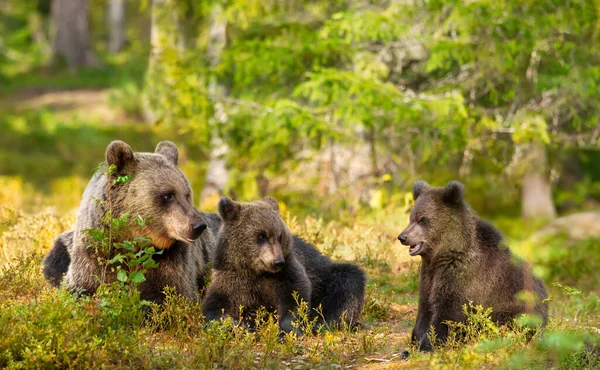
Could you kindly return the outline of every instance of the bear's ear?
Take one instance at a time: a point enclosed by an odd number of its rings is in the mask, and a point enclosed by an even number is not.
[[[135,159],[134,154],[132,149],[129,145],[122,141],[118,140],[111,142],[107,148],[105,156],[106,156],[106,161],[108,165],[115,165],[118,173],[122,173],[126,170],[131,168],[135,164]]]
[[[219,202],[218,207],[218,211],[223,220],[228,221],[234,220],[238,215],[238,214],[242,206],[228,197],[222,197]]]
[[[154,153],[160,154],[167,158],[175,167],[178,163],[178,150],[176,146],[173,142],[169,141],[161,141],[157,146]]]
[[[430,186],[423,180],[419,180],[414,183],[412,191],[414,201],[416,201],[419,196],[425,191],[429,190]]]
[[[464,185],[457,181],[450,181],[444,188],[443,194],[443,198],[446,203],[452,205],[458,205],[463,203],[464,197]]]
[[[275,211],[280,212],[277,200],[269,196],[266,197],[262,200],[267,203],[270,207],[271,206]]]

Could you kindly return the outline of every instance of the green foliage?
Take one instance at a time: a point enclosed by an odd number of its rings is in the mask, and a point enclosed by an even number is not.
[[[2,3],[3,8],[0,15],[0,85],[6,85],[12,76],[26,71],[30,68],[46,61],[49,53],[49,45],[48,40],[45,40],[43,19],[43,15],[37,11],[47,0],[39,0],[23,2],[19,1],[9,0]],[[31,42],[31,40],[36,40],[36,42]]]
[[[600,79],[594,62],[599,56],[594,46],[597,36],[598,4],[594,1],[578,2],[572,6],[545,0],[529,2],[389,2],[385,1],[285,2],[228,1],[193,5],[188,2],[166,1],[158,10],[162,15],[158,24],[164,35],[153,71],[146,79],[153,107],[164,120],[174,123],[208,145],[215,136],[224,141],[229,149],[226,158],[233,175],[228,187],[246,199],[258,196],[258,186],[249,183],[288,174],[332,144],[369,146],[373,178],[387,173],[400,186],[415,179],[416,174],[437,172],[444,165],[443,179],[461,177],[477,186],[478,191],[490,193],[496,202],[482,202],[482,206],[514,213],[519,181],[529,162],[523,148],[534,143],[559,153],[544,171],[560,168],[564,148],[580,146],[597,148],[594,131],[598,107],[593,92]],[[192,47],[176,48],[182,36],[177,30],[177,17],[168,17],[169,11],[186,12],[200,33]],[[213,64],[212,26],[217,22],[226,22],[227,43]],[[496,184],[505,182],[507,174],[514,186],[497,188]],[[217,6],[222,10],[222,17],[214,20],[212,10]],[[226,115],[225,122],[218,122],[222,113]]]
[[[113,218],[112,199],[112,188],[118,185],[126,183],[132,179],[132,174],[120,175],[115,175],[116,168],[114,164],[109,166],[102,166],[103,176],[107,177],[107,201],[93,199],[106,211],[100,227],[82,230],[85,236],[86,247],[92,249],[94,257],[102,268],[102,273],[97,277],[101,283],[109,283],[111,275],[116,274],[116,280],[129,290],[130,294],[135,294],[137,286],[146,280],[145,274],[148,269],[158,268],[158,263],[154,261],[153,256],[162,254],[163,250],[157,251],[151,244],[151,239],[142,237],[129,237],[134,234],[133,229],[146,228],[147,219],[143,219],[139,216],[133,218],[131,214],[126,213]]]
[[[470,304],[468,308],[463,307],[466,318],[465,323],[450,323],[450,331],[447,343],[443,347],[436,349],[430,364],[437,368],[456,367],[471,367],[475,368],[485,363],[489,366],[515,369],[544,367],[575,368],[579,369],[596,367],[600,364],[600,360],[594,350],[593,343],[598,340],[599,336],[574,325],[566,327],[555,321],[551,321],[548,328],[544,331],[539,330],[533,335],[528,325],[523,325],[528,319],[524,317],[517,318],[513,325],[498,327],[491,319],[491,310]],[[593,312],[587,312],[583,315],[588,318],[593,317]]]
[[[0,278],[3,282],[0,292],[0,366],[21,368],[57,366],[61,367],[76,366],[96,367],[105,362],[125,364],[141,363],[133,358],[123,358],[119,353],[141,354],[136,343],[139,337],[135,330],[142,322],[139,295],[124,294],[120,286],[106,286],[99,290],[95,298],[83,297],[77,299],[70,293],[63,289],[50,291],[43,281],[39,268],[40,258],[32,256],[14,262],[9,268],[2,271]],[[22,277],[14,279],[18,271]]]
[[[378,288],[377,284],[368,284],[366,288],[367,296],[363,311],[363,316],[368,322],[383,321],[388,319],[391,302],[391,295],[388,293],[382,293]]]
[[[132,82],[127,82],[120,87],[112,90],[109,96],[109,105],[122,109],[127,114],[132,117],[136,117],[138,118],[143,117],[143,94],[140,87],[136,84]]]
[[[578,241],[570,241],[564,236],[559,235],[546,238],[538,242],[545,247],[539,248],[538,253],[532,256],[532,261],[536,265],[542,268],[548,280],[553,281],[558,281],[566,284],[579,286],[586,289],[592,289],[596,287],[600,281],[600,278],[596,272],[597,267],[600,262],[600,241],[597,237]]]

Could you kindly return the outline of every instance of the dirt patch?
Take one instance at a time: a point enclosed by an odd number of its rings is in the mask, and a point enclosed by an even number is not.
[[[61,114],[70,115],[78,115],[84,117],[92,117],[106,124],[119,124],[128,119],[120,109],[109,106],[109,91],[102,89],[81,89],[61,90],[42,88],[36,88],[34,89],[26,89],[0,99],[0,109],[9,109],[17,112],[27,110],[47,109],[53,111],[60,116]]]

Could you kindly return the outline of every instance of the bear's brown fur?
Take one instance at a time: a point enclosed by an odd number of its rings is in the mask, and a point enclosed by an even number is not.
[[[398,237],[402,244],[410,246],[409,253],[414,256],[418,255],[422,257],[419,285],[419,302],[417,320],[412,333],[412,340],[423,350],[432,350],[428,335],[432,326],[439,343],[444,343],[448,334],[448,327],[444,321],[465,321],[462,306],[471,301],[477,305],[492,308],[492,319],[499,324],[505,323],[521,313],[535,313],[541,316],[544,324],[547,320],[547,302],[541,302],[549,296],[543,282],[532,275],[531,269],[526,263],[516,260],[502,243],[502,235],[496,228],[479,218],[464,200],[464,186],[455,180],[440,188],[432,188],[423,181],[417,181],[413,188],[414,206],[410,215],[409,225]],[[522,290],[534,293],[536,301],[526,304],[517,297]]]
[[[110,208],[112,217],[128,214],[135,218],[148,220],[142,227],[134,223],[112,243],[117,243],[137,237],[150,238],[152,246],[164,252],[153,257],[160,266],[146,271],[146,280],[139,285],[142,299],[160,303],[164,299],[163,290],[165,286],[173,286],[179,294],[194,300],[198,299],[198,283],[204,280],[206,266],[215,244],[213,231],[219,228],[220,219],[212,215],[202,214],[193,207],[193,196],[189,182],[177,167],[178,152],[174,143],[166,141],[159,143],[154,153],[134,153],[129,145],[120,141],[114,141],[107,148],[105,165],[94,175],[84,192],[77,218],[75,229],[58,237],[52,250],[46,259],[44,271],[48,280],[55,284],[59,282],[65,266],[68,266],[65,278],[66,285],[71,289],[90,294],[94,293],[99,284],[116,281],[116,273],[98,263],[96,249],[88,247],[92,244],[86,229],[103,229],[103,221]],[[123,182],[115,182],[116,177],[130,175],[130,180]],[[107,175],[106,167],[112,165],[116,168],[113,174]],[[111,254],[119,253],[112,249]]]
[[[291,323],[299,305],[293,296],[294,291],[298,293],[298,298],[308,302],[311,316],[318,316],[329,323],[339,322],[341,317],[351,325],[357,323],[364,304],[365,274],[355,265],[333,262],[305,241],[291,234],[281,217],[277,203],[273,198],[268,197],[263,200],[250,203],[239,203],[223,197],[219,204],[219,210],[223,223],[217,237],[217,244],[213,266],[212,280],[203,303],[203,312],[208,320],[219,320],[223,314],[238,318],[240,306],[244,308],[242,315],[247,322],[258,308],[264,307],[270,312],[278,311],[280,329],[285,332],[293,331]],[[322,317],[316,311],[320,306]]]

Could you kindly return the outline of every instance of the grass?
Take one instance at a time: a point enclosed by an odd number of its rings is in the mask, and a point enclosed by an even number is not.
[[[9,79],[4,80],[0,88],[0,97],[7,97],[11,95],[27,94],[33,91],[48,91],[82,89],[103,89],[117,87],[132,83],[141,86],[144,77],[148,60],[143,52],[132,52],[115,55],[102,55],[102,62],[99,66],[80,69],[75,73],[60,65],[49,67],[44,66],[34,67],[15,75],[11,75]]]
[[[49,288],[41,274],[41,258],[48,250],[55,235],[73,226],[73,214],[61,217],[45,213],[30,215],[4,207],[0,213],[5,230],[0,236],[0,353],[0,367],[15,368],[84,367],[187,368],[343,368],[350,367],[381,368],[592,368],[600,364],[597,356],[585,348],[593,348],[600,339],[600,298],[592,292],[586,293],[560,285],[549,285],[552,295],[551,320],[544,333],[527,336],[522,326],[496,327],[489,319],[489,312],[480,309],[471,314],[469,324],[455,328],[467,334],[466,341],[452,340],[432,354],[413,352],[407,362],[400,359],[401,351],[410,347],[409,336],[416,316],[418,262],[411,260],[405,250],[397,245],[394,230],[382,230],[375,235],[373,221],[357,219],[354,227],[311,219],[287,218],[292,231],[309,239],[321,250],[337,258],[345,251],[356,251],[341,258],[358,261],[369,275],[363,321],[367,327],[356,332],[336,330],[279,341],[276,322],[272,316],[263,318],[256,332],[250,333],[228,321],[220,323],[205,323],[198,304],[170,293],[163,308],[151,306],[150,314],[143,316],[141,306],[147,305],[120,283],[104,286],[96,296],[76,299],[63,289]],[[338,239],[335,249],[330,244]]]

